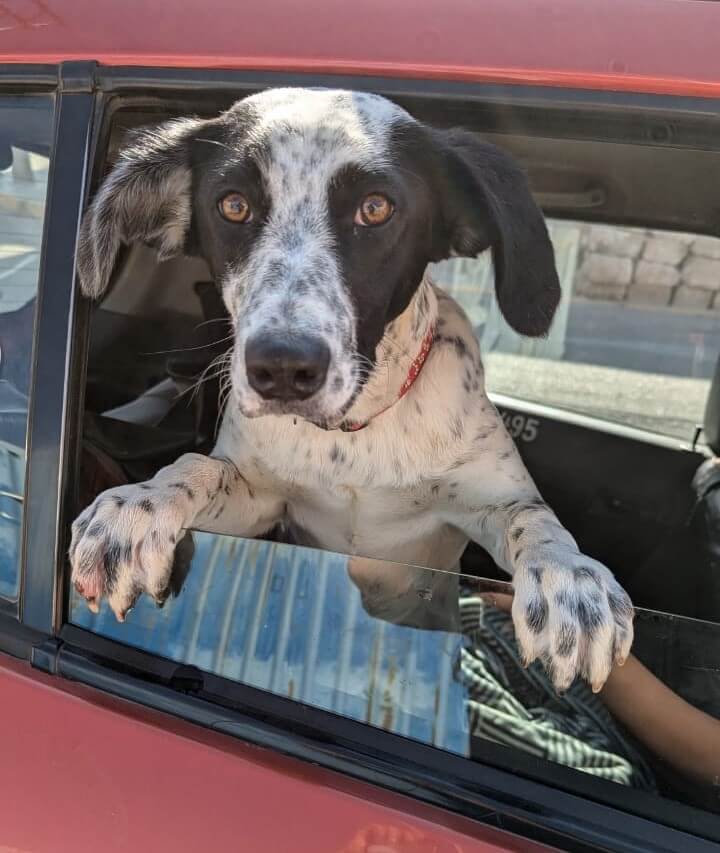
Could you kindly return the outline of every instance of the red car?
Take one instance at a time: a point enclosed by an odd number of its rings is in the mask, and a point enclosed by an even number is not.
[[[509,0],[343,4],[272,1],[260,4],[5,0],[0,6],[0,742],[5,777],[0,802],[0,851],[158,850],[350,851],[711,850],[720,842],[720,361],[720,5],[694,0]],[[347,557],[279,544],[197,534],[163,610],[143,600],[121,626],[106,609],[91,615],[68,587],[67,549],[72,518],[104,487],[141,479],[184,451],[207,449],[218,418],[218,388],[210,381],[194,398],[183,394],[218,353],[222,307],[203,264],[183,258],[160,264],[145,246],[123,256],[111,293],[96,310],[78,295],[74,255],[81,214],[131,128],[186,114],[213,115],[246,93],[277,85],[331,86],[379,92],[431,125],[464,125],[507,149],[521,162],[549,222],[564,296],[548,339],[527,342],[504,326],[490,297],[491,270],[483,258],[440,264],[435,276],[465,308],[483,344],[491,394],[542,492],[585,551],[611,566],[637,606],[634,676],[616,677],[599,699],[578,683],[563,698],[547,692],[536,669],[520,676],[510,635],[488,609],[478,631],[440,630],[431,609],[439,574],[430,570],[416,625],[394,624],[368,611],[349,579]],[[461,613],[508,590],[485,554],[470,546],[452,593]]]

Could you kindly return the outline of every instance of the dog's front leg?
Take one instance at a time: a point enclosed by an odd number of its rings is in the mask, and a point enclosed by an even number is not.
[[[601,688],[615,663],[623,663],[629,652],[633,637],[633,608],[628,596],[605,566],[581,553],[575,541],[540,497],[510,438],[500,423],[494,432],[492,449],[485,448],[477,459],[452,472],[453,486],[446,489],[446,518],[488,551],[498,565],[512,575],[515,592],[512,612],[518,644],[526,664],[537,658],[543,659],[557,690],[567,689],[577,673],[587,679],[596,692]]]
[[[118,487],[102,493],[74,522],[69,554],[74,586],[96,612],[101,599],[105,596],[120,622],[142,592],[147,592],[159,602],[165,598],[170,578],[175,547],[185,528],[195,527],[246,536],[258,535],[270,529],[282,510],[282,502],[269,495],[255,492],[232,463],[224,459],[187,453],[171,465],[162,469],[148,482]]]

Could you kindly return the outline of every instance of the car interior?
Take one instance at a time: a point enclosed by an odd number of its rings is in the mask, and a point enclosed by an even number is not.
[[[664,441],[646,431],[611,429],[599,419],[581,423],[559,410],[541,412],[537,441],[519,443],[524,460],[544,496],[587,553],[611,566],[638,606],[713,621],[720,612],[720,578],[711,570],[702,496],[693,487],[693,478],[709,453],[718,450],[716,396],[708,395],[705,419],[681,441]],[[145,478],[186,450],[208,451],[219,421],[217,380],[211,365],[230,345],[226,311],[201,259],[174,259],[158,265],[150,248],[133,247],[120,262],[111,292],[92,314],[84,415],[85,441],[121,467],[129,482]],[[420,119],[436,126],[466,126],[513,153],[526,169],[535,195],[548,217],[706,233],[718,228],[716,198],[705,176],[720,164],[720,151],[691,149],[684,137],[678,145],[668,124],[630,119],[613,127],[607,120],[586,121],[577,127],[554,117],[550,107],[542,117],[518,107],[474,108],[452,102],[405,99],[403,105]],[[118,110],[108,130],[106,169],[112,165],[128,128],[154,123],[174,113],[128,107]],[[496,572],[476,546],[470,546],[463,561],[464,572],[488,577]],[[503,412],[529,411],[520,393],[503,400]],[[186,105],[184,113],[199,114],[198,105]]]
[[[687,416],[694,425],[681,435],[640,429],[609,417],[592,417],[523,394],[522,361],[515,366],[517,382],[493,388],[492,361],[488,371],[490,388],[508,424],[518,423],[518,447],[542,494],[583,550],[610,567],[638,607],[659,614],[637,626],[636,655],[696,706],[720,717],[720,682],[704,663],[720,656],[720,493],[716,468],[709,470],[707,462],[720,453],[720,369],[718,339],[708,335],[698,375],[703,381],[705,411]],[[217,360],[231,345],[229,318],[203,261],[179,257],[159,264],[150,248],[136,246],[123,252],[108,296],[88,314],[81,444],[78,450],[76,509],[81,510],[104,488],[145,479],[186,451],[209,452],[221,417]],[[551,221],[720,236],[717,188],[706,176],[720,169],[720,149],[707,121],[667,121],[660,109],[608,113],[592,104],[569,111],[566,104],[529,105],[405,95],[396,99],[419,119],[435,126],[465,126],[511,152],[524,167],[537,200]],[[99,134],[95,187],[115,161],[128,130],[178,115],[213,115],[234,101],[224,94],[200,99],[114,98]],[[667,772],[660,781],[666,794],[715,810],[716,798]],[[462,573],[479,578],[506,580],[483,550],[471,544],[462,559]],[[701,662],[689,672],[680,653],[668,655],[659,639],[673,635],[676,648],[702,648]],[[705,322],[717,332],[720,328],[720,311]],[[522,431],[532,418],[532,440],[523,440]],[[600,341],[612,331],[601,326],[595,331]],[[671,617],[685,617],[680,628]]]

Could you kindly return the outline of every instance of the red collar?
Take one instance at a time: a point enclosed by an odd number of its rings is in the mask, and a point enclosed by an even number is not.
[[[407,394],[420,373],[425,363],[435,338],[436,329],[433,324],[428,330],[422,342],[421,347],[417,355],[410,365],[407,376],[401,387],[395,400],[387,406],[376,413],[369,420],[362,422],[344,422],[340,427],[341,431],[352,432],[357,431],[366,427],[371,420],[386,411]]]

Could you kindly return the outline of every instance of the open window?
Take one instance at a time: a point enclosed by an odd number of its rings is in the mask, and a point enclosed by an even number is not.
[[[527,342],[508,330],[490,297],[493,271],[486,259],[447,262],[435,269],[435,278],[464,306],[482,340],[490,390],[544,496],[585,551],[610,566],[638,606],[636,655],[690,710],[699,709],[717,722],[720,717],[717,665],[720,654],[720,577],[713,568],[711,532],[700,511],[693,479],[711,452],[702,439],[703,416],[720,347],[720,244],[717,238],[716,193],[706,176],[720,169],[720,148],[706,125],[673,123],[674,139],[652,132],[669,126],[660,106],[640,117],[589,109],[568,115],[555,105],[528,107],[404,95],[403,104],[429,124],[469,126],[520,158],[550,222],[563,289],[559,315],[547,339]],[[362,595],[353,580],[358,571],[387,575],[380,563],[269,541],[253,541],[193,532],[179,548],[172,596],[161,610],[143,598],[121,626],[105,607],[95,616],[71,593],[68,638],[81,645],[89,632],[198,671],[289,699],[471,759],[498,764],[647,814],[656,813],[660,798],[682,804],[680,824],[720,810],[716,780],[681,768],[643,741],[622,712],[623,697],[604,703],[579,682],[561,699],[552,692],[538,665],[527,671],[520,666],[503,600],[502,577],[481,549],[469,547],[459,575],[426,569],[422,583],[404,584],[401,564],[392,567],[395,584],[377,583],[377,596]],[[176,258],[159,264],[150,248],[135,246],[122,254],[110,293],[91,314],[76,509],[84,507],[104,488],[143,480],[185,452],[211,449],[220,414],[219,387],[212,365],[231,345],[226,311],[203,261]],[[213,115],[230,101],[211,92],[200,102],[165,102],[131,97],[115,100],[101,131],[96,185],[117,156],[127,129],[186,113]],[[628,806],[619,789],[637,794]]]

